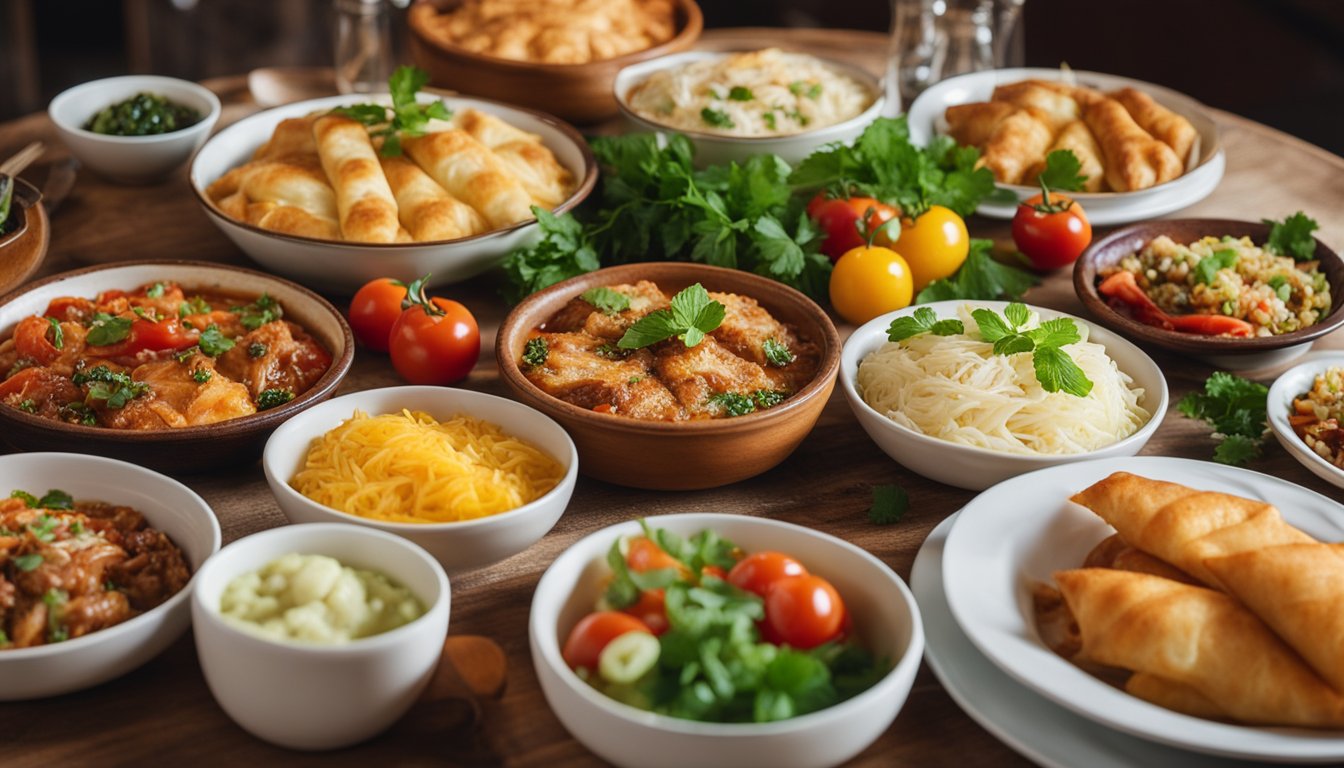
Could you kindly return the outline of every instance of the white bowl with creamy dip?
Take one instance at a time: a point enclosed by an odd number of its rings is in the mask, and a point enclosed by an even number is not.
[[[884,99],[878,78],[862,69],[839,61],[783,52],[787,83],[770,73],[771,67],[743,67],[711,82],[700,77],[711,66],[751,53],[698,51],[667,56],[626,67],[615,78],[614,93],[623,118],[630,130],[685,134],[696,146],[695,164],[700,167],[742,160],[757,154],[775,154],[794,165],[827,143],[853,141],[882,111]],[[651,86],[663,90],[655,100],[648,97]],[[664,109],[649,109],[650,101],[659,101]]]

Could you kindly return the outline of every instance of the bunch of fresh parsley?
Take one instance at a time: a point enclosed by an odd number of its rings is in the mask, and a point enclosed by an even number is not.
[[[1262,384],[1223,372],[1215,372],[1206,381],[1202,391],[1191,392],[1178,403],[1178,410],[1187,417],[1202,420],[1211,425],[1218,443],[1214,451],[1214,459],[1220,463],[1240,465],[1260,456],[1261,448],[1266,432],[1268,388]]]
[[[422,104],[416,99],[416,93],[427,84],[429,77],[425,71],[412,66],[400,66],[389,78],[389,90],[392,101],[391,111],[386,105],[364,103],[334,108],[331,113],[345,116],[358,121],[371,128],[369,132],[371,137],[383,136],[384,140],[380,151],[383,156],[401,156],[401,136],[420,136],[424,134],[430,119],[451,120],[451,112],[441,100]]]

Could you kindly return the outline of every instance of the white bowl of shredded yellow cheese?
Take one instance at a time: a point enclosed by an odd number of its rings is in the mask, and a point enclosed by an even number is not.
[[[574,446],[564,429],[548,417],[524,405],[492,395],[452,388],[407,386],[370,390],[336,398],[285,422],[268,440],[262,464],[277,504],[291,522],[341,522],[358,524],[400,535],[423,546],[452,573],[487,566],[526,549],[550,530],[566,508],[576,482],[578,461]]]
[[[1154,361],[1132,344],[1117,335],[1064,313],[1032,306],[1024,330],[1054,318],[1069,318],[1078,329],[1082,341],[1061,347],[1093,384],[1086,396],[1045,391],[1037,376],[1032,353],[998,355],[980,336],[969,312],[982,308],[1002,314],[1008,303],[948,301],[910,307],[875,319],[857,329],[844,345],[840,374],[843,390],[860,424],[883,452],[917,474],[957,487],[982,490],[1012,476],[1061,463],[1136,454],[1156,430],[1167,408],[1168,393],[1164,377]],[[926,333],[898,342],[888,340],[888,330],[895,319],[910,316],[926,307],[940,319],[962,319],[966,332],[944,336]]]

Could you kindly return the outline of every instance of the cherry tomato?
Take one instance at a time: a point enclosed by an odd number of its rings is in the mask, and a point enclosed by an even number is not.
[[[480,335],[476,320],[463,305],[455,301],[436,297],[432,301],[424,295],[423,278],[410,285],[403,310],[393,325],[389,339],[389,348],[392,365],[402,377],[411,384],[447,385],[464,379],[474,367],[480,355]]]
[[[177,317],[170,317],[156,322],[141,318],[133,321],[128,336],[121,341],[105,346],[90,346],[90,350],[96,350],[97,355],[110,358],[119,357],[133,357],[143,351],[159,352],[184,350],[198,343],[198,336],[189,332],[181,323]]]
[[[367,348],[381,352],[387,352],[392,328],[402,311],[401,304],[407,294],[407,286],[389,278],[379,278],[367,283],[357,291],[351,302],[348,314],[351,327],[358,341]]]
[[[630,632],[644,632],[652,634],[650,628],[643,622],[631,615],[616,611],[603,611],[590,614],[582,619],[571,631],[562,649],[562,657],[571,668],[576,669],[583,667],[596,670],[601,652],[614,638]]]
[[[777,580],[771,584],[765,596],[765,635],[767,640],[800,649],[809,649],[838,638],[844,625],[845,609],[839,594],[828,581],[813,575],[797,575]]]
[[[846,253],[835,265],[829,283],[829,293],[832,305],[838,314],[850,323],[861,324],[878,316],[908,306],[913,298],[913,279],[908,264],[901,255],[887,248],[876,246],[861,246]]]
[[[637,602],[621,610],[642,621],[654,635],[660,635],[667,631],[669,624],[666,616],[665,593],[662,589],[642,591]]]
[[[683,564],[667,553],[649,538],[642,536],[627,539],[626,561],[630,570],[637,572],[665,569],[684,569]]]
[[[764,597],[770,585],[780,579],[795,576],[806,575],[807,571],[800,562],[784,554],[770,551],[761,551],[749,555],[737,563],[728,574],[728,582],[741,589]]]
[[[43,365],[50,363],[60,356],[61,352],[49,338],[51,326],[45,317],[29,316],[20,321],[15,330],[14,336],[15,348],[21,357],[30,358]]]
[[[1012,223],[1012,236],[1017,247],[1037,270],[1050,270],[1066,266],[1074,262],[1090,243],[1092,234],[1090,224],[1081,205],[1064,195],[1057,193],[1047,193],[1048,201],[1041,195],[1036,195],[1019,205]]]
[[[815,196],[808,206],[808,212],[826,235],[821,247],[822,252],[835,261],[854,248],[864,245],[865,241],[856,225],[862,219],[867,230],[875,231],[884,223],[898,216],[898,210],[870,197],[836,198],[819,202]],[[891,244],[885,230],[881,230],[874,239],[875,244],[886,246]]]
[[[953,211],[945,207],[934,205],[912,222],[908,223],[899,230],[899,238],[895,245],[909,266],[913,282],[913,290],[917,293],[933,281],[949,277],[957,271],[967,258],[970,246],[970,239],[963,219]]]

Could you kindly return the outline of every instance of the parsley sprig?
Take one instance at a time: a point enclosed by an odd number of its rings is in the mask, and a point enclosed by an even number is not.
[[[916,296],[916,303],[920,304],[948,300],[1018,300],[1030,288],[1040,282],[1038,278],[1026,271],[1000,263],[991,256],[992,240],[972,238],[967,259],[953,276],[933,281]]]
[[[874,485],[872,489],[873,499],[872,504],[868,512],[868,519],[875,524],[882,525],[888,525],[900,522],[909,507],[909,498],[907,492],[900,485]]]
[[[416,93],[429,82],[428,73],[421,69],[409,66],[400,66],[389,78],[389,90],[392,101],[392,109],[380,104],[357,104],[333,109],[332,113],[348,117],[371,127],[370,136],[384,138],[380,153],[384,156],[398,156],[402,154],[401,136],[422,136],[426,131],[426,127],[431,119],[449,120],[453,115],[442,100],[421,104],[416,97]]]
[[[630,308],[630,298],[626,295],[606,286],[599,286],[581,293],[580,298],[586,301],[605,314],[614,315]]]
[[[1080,191],[1089,177],[1081,172],[1081,164],[1073,150],[1064,149],[1050,152],[1046,157],[1045,169],[1039,174],[1039,183],[1048,189],[1070,191]]]
[[[1218,443],[1214,451],[1214,459],[1220,463],[1240,465],[1260,456],[1266,429],[1268,388],[1262,384],[1224,372],[1215,372],[1206,381],[1202,390],[1189,393],[1178,404],[1178,410],[1188,418],[1203,420],[1213,428],[1214,436]]]
[[[670,309],[660,309],[646,315],[631,325],[616,345],[621,349],[636,349],[648,346],[675,336],[689,348],[698,345],[706,335],[719,327],[725,316],[725,306],[712,298],[699,282],[680,291],[672,298]]]
[[[1290,256],[1296,261],[1309,261],[1315,257],[1316,243],[1312,233],[1320,227],[1316,221],[1300,211],[1281,221],[1264,219],[1263,223],[1270,225],[1271,230],[1264,248],[1272,253],[1280,255]]]
[[[103,401],[106,408],[115,410],[122,408],[132,400],[149,392],[149,386],[142,382],[134,381],[128,374],[112,372],[106,365],[100,365],[90,370],[74,372],[72,382],[77,386],[88,385],[87,394],[89,400]]]

